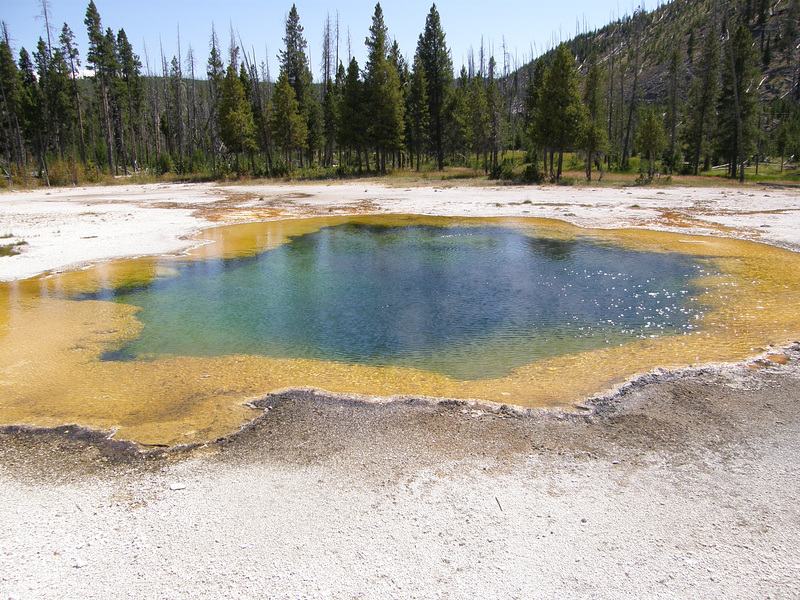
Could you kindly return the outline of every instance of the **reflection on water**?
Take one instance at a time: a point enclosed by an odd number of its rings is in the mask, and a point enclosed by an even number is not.
[[[174,444],[208,440],[231,432],[255,414],[243,402],[280,389],[309,386],[339,393],[381,397],[405,395],[484,400],[528,407],[567,406],[653,368],[738,360],[800,336],[800,254],[722,237],[697,237],[640,230],[586,231],[561,222],[529,219],[455,219],[388,215],[305,219],[225,227],[202,232],[190,256],[133,259],[103,263],[88,269],[0,284],[0,424],[57,425],[75,423],[116,432],[116,437],[148,444]],[[128,360],[101,360],[112,352]]]
[[[690,294],[691,278],[705,274],[697,259],[674,253],[636,251],[584,238],[557,240],[535,237],[533,232],[498,226],[388,226],[348,223],[301,235],[278,247],[253,256],[174,262],[171,276],[136,285],[102,290],[86,297],[122,302],[142,309],[137,318],[145,324],[140,337],[106,359],[176,356],[217,356],[245,354],[410,367],[435,371],[459,379],[483,379],[504,376],[513,368],[553,356],[600,348],[654,335],[672,335],[693,330],[700,315],[696,298]]]

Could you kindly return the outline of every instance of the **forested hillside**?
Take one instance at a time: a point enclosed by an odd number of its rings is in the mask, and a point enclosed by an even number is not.
[[[498,73],[498,59],[507,66],[507,57],[486,56],[483,50],[456,74],[436,5],[429,12],[415,49],[397,47],[378,3],[366,38],[367,62],[338,60],[338,42],[329,19],[322,33],[322,65],[309,65],[307,38],[295,5],[289,10],[279,56],[279,72],[274,79],[265,61],[239,47],[273,40],[240,41],[234,31],[225,47],[210,26],[208,54],[201,56],[189,48],[170,58],[160,55],[157,67],[136,53],[121,24],[106,28],[93,1],[88,4],[83,24],[52,28],[43,2],[45,32],[35,49],[11,48],[10,24],[3,22],[0,43],[0,168],[5,186],[66,185],[123,176],[278,177],[289,175],[344,177],[395,170],[440,170],[459,166],[481,174],[532,182],[561,179],[566,154],[592,178],[598,172],[640,170],[644,180],[658,172],[697,173],[716,167],[739,179],[770,158],[772,170],[794,173],[791,157],[800,154],[800,0],[676,0],[651,12],[639,10],[597,31],[580,34],[512,73]]]
[[[717,0],[676,0],[650,13],[639,11],[595,32],[580,34],[564,45],[575,58],[584,83],[595,61],[603,72],[601,86],[605,102],[609,164],[624,163],[644,117],[650,109],[661,117],[669,153],[664,158],[669,164],[696,172],[719,162],[731,164],[730,173],[736,175],[737,122],[741,121],[745,161],[775,155],[783,158],[800,152],[797,106],[800,95],[800,3],[796,0],[743,0],[737,3]],[[557,52],[553,50],[515,74],[517,81],[509,84],[516,92],[518,106],[525,101],[519,81],[530,84],[540,63],[549,64]],[[739,79],[734,91],[732,79]],[[741,104],[737,118],[737,101]]]

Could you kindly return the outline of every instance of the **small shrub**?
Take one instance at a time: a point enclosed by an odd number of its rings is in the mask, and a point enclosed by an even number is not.
[[[86,166],[83,170],[84,173],[83,180],[87,182],[93,183],[97,183],[101,181],[102,176],[96,162],[89,158],[88,157]]]
[[[538,151],[534,148],[530,148],[525,154],[524,159],[523,159],[525,163],[532,163],[535,165],[539,160]]]
[[[572,153],[568,155],[567,165],[566,169],[572,171],[581,170],[585,168],[585,161],[576,153]]]
[[[539,170],[534,164],[528,164],[523,171],[520,177],[522,182],[526,184],[540,184],[544,182],[545,178],[544,173]]]
[[[191,167],[193,173],[200,173],[206,171],[207,168],[205,155],[201,149],[196,148],[193,153],[191,160]]]
[[[163,175],[169,173],[173,171],[173,166],[172,157],[167,153],[163,152],[157,157],[156,164],[156,171],[159,175]]]
[[[49,166],[48,172],[50,184],[54,186],[63,186],[78,185],[87,179],[86,178],[83,165],[79,162],[73,164],[72,158],[62,161],[61,158],[56,158]]]
[[[489,179],[494,180],[513,180],[513,167],[509,160],[505,160],[500,164],[496,165],[490,170]]]
[[[290,169],[289,165],[282,159],[274,161],[270,174],[271,176],[279,178],[288,176]]]

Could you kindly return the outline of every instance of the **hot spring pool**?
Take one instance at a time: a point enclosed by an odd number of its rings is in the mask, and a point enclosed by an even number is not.
[[[528,219],[461,219],[400,215],[298,219],[222,227],[201,232],[197,248],[185,256],[136,258],[102,263],[84,270],[48,275],[0,285],[0,423],[50,426],[72,423],[116,431],[116,436],[146,444],[173,444],[205,440],[229,433],[256,414],[245,402],[286,388],[313,387],[336,393],[374,397],[427,397],[489,401],[527,407],[564,407],[608,389],[636,373],[707,362],[738,361],[800,335],[800,259],[796,253],[736,239],[691,236],[642,230],[586,230],[559,221]]]

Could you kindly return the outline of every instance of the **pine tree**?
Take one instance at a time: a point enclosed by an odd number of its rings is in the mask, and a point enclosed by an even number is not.
[[[544,149],[548,145],[538,124],[538,112],[544,85],[544,80],[546,68],[543,60],[539,60],[535,63],[530,82],[526,89],[524,103],[524,120],[525,130],[530,141],[534,148]],[[546,150],[543,154],[543,172],[547,169]],[[534,168],[538,169],[538,162],[534,155]]]
[[[342,97],[338,119],[338,142],[340,146],[356,151],[358,168],[361,173],[361,153],[366,141],[366,135],[367,123],[363,84],[360,79],[358,63],[353,56],[349,64],[343,86]]]
[[[342,160],[342,152],[344,149],[339,141],[340,137],[340,129],[342,125],[340,117],[344,100],[344,88],[347,77],[347,71],[342,63],[336,68],[336,73],[330,89],[330,94],[326,89],[325,102],[323,109],[323,116],[326,139],[326,143],[329,147],[328,166],[332,165],[334,150],[338,150],[340,165]]]
[[[670,87],[667,117],[669,133],[669,170],[670,174],[674,171],[676,159],[675,147],[677,128],[679,118],[678,115],[678,84],[680,65],[680,49],[674,48],[670,55],[669,71]]]
[[[428,142],[429,122],[429,105],[427,97],[427,85],[420,55],[417,52],[413,65],[407,102],[407,139],[413,156],[416,156],[416,170],[419,171],[422,151]]]
[[[40,177],[46,172],[43,163],[42,136],[47,118],[43,95],[41,93],[33,60],[24,47],[20,49],[18,63],[21,84],[19,99],[19,110],[21,127],[25,146],[30,149],[38,160]]]
[[[4,125],[9,128],[5,145],[8,170],[9,187],[11,187],[11,153],[14,153],[18,172],[22,172],[25,187],[27,187],[27,170],[25,166],[25,155],[22,138],[22,131],[20,123],[22,119],[21,111],[22,81],[17,65],[14,61],[10,47],[5,39],[0,44],[0,98],[3,103]]]
[[[585,109],[584,129],[582,136],[582,147],[587,152],[586,172],[587,180],[591,181],[592,165],[596,156],[607,150],[608,142],[606,128],[604,123],[605,111],[605,106],[602,87],[604,76],[602,68],[598,63],[597,55],[593,53],[588,60],[588,69],[584,89],[583,102]]]
[[[127,101],[126,107],[129,136],[131,140],[132,160],[134,172],[138,170],[137,141],[138,119],[143,107],[144,96],[143,83],[141,79],[141,63],[138,56],[134,53],[123,28],[117,34],[117,54],[119,58],[121,76],[121,80],[124,87],[124,96]]]
[[[303,28],[300,23],[297,7],[293,4],[285,23],[285,36],[283,40],[286,48],[280,51],[278,56],[281,70],[285,75],[290,86],[294,90],[300,113],[305,122],[306,130],[304,145],[311,152],[320,145],[321,139],[322,121],[317,101],[314,97],[312,89],[313,78],[308,63],[306,52],[307,43],[303,35]],[[301,168],[303,165],[303,155],[301,154]],[[309,159],[313,154],[309,153]]]
[[[402,148],[405,110],[398,72],[394,65],[388,59],[388,49],[387,32],[380,3],[375,8],[370,35],[365,41],[369,52],[365,69],[364,88],[367,101],[369,143],[377,149],[380,160],[380,171],[386,173],[386,151]]]
[[[641,19],[636,18],[642,14],[643,10],[640,6],[634,13],[634,18],[632,19],[634,44],[633,57],[633,79],[631,88],[630,99],[628,103],[628,117],[624,132],[622,147],[622,164],[627,167],[629,155],[631,136],[633,132],[633,121],[637,103],[638,81],[638,77],[640,72],[641,56]]]
[[[123,115],[126,92],[124,84],[121,78],[121,65],[117,51],[117,37],[111,28],[107,28],[105,36],[106,60],[106,70],[108,77],[108,91],[110,119],[112,129],[112,139],[115,139],[115,145],[117,152],[116,168],[122,162],[123,174],[128,175],[127,168],[128,161],[125,140],[125,131],[123,123]],[[113,133],[117,135],[113,138]]]
[[[653,173],[654,159],[655,155],[662,151],[666,144],[666,140],[663,127],[661,120],[652,109],[646,109],[640,123],[636,139],[636,143],[639,149],[648,156],[648,177],[652,177]]]
[[[219,125],[220,137],[229,151],[236,154],[237,172],[240,172],[239,153],[254,151],[256,147],[255,140],[255,127],[251,107],[246,95],[241,81],[236,72],[235,66],[231,64],[228,68],[220,90],[219,117]]]
[[[169,123],[169,131],[172,137],[172,145],[175,149],[178,161],[177,172],[181,174],[185,172],[183,159],[184,155],[184,87],[181,60],[174,55],[170,63],[167,87],[168,97],[166,117]]]
[[[83,117],[78,84],[78,67],[80,66],[79,53],[74,41],[74,35],[72,31],[66,23],[63,24],[60,40],[62,52],[69,63],[72,83],[74,103],[77,116],[79,145],[82,163],[86,165],[86,156],[84,140],[84,132]]]
[[[755,130],[756,98],[758,70],[756,66],[758,58],[757,48],[749,31],[743,24],[739,24],[728,38],[724,54],[720,93],[718,101],[718,126],[717,141],[720,154],[727,158],[730,165],[729,175],[734,178],[739,176],[740,181],[744,182],[744,165],[747,155],[755,142]]]
[[[29,140],[39,157],[40,171],[40,177],[43,175],[47,185],[50,186],[47,157],[47,153],[52,138],[54,137],[55,120],[51,104],[52,86],[50,78],[51,74],[51,54],[45,41],[40,37],[37,44],[37,50],[33,54],[33,59],[36,69],[36,81],[29,86],[29,92],[35,99],[30,111],[27,121],[31,129]],[[31,114],[36,110],[38,114]]]
[[[493,55],[489,61],[488,74],[486,88],[486,99],[488,119],[488,146],[491,156],[491,164],[492,168],[496,168],[500,162],[498,157],[501,134],[501,111],[502,105],[499,90],[496,83],[495,74],[496,64]]]
[[[468,82],[466,101],[468,120],[471,129],[470,134],[471,148],[475,155],[476,163],[480,163],[480,157],[483,153],[484,173],[489,171],[489,157],[490,117],[485,86],[482,74],[479,73]]]
[[[48,66],[48,72],[47,79],[48,85],[45,91],[50,115],[50,134],[58,141],[57,148],[62,160],[65,161],[65,154],[68,141],[68,132],[72,131],[76,115],[72,101],[71,92],[70,70],[60,49],[56,48],[52,53]]]
[[[558,46],[552,63],[545,73],[540,99],[537,108],[536,126],[546,147],[551,149],[550,171],[557,181],[561,178],[564,151],[576,141],[577,134],[581,131],[583,112],[579,93],[575,60],[563,42]],[[558,152],[558,161],[557,172],[553,173],[553,152]]]
[[[716,34],[713,27],[705,37],[701,58],[697,66],[696,75],[692,81],[686,113],[687,117],[684,137],[695,175],[699,173],[701,154],[708,145],[708,141],[715,124],[715,107],[718,90],[719,70],[719,47]]]
[[[444,116],[445,129],[444,134],[444,146],[457,155],[467,155],[469,151],[470,128],[468,120],[467,97],[467,89],[468,77],[461,78],[453,90],[449,93]]]
[[[293,151],[302,149],[305,145],[308,133],[307,126],[300,112],[299,103],[296,98],[294,90],[291,86],[287,74],[281,70],[275,89],[272,101],[273,107],[271,126],[275,141],[278,147],[283,150],[288,168],[291,168]]]
[[[94,80],[99,85],[101,94],[103,125],[103,131],[106,143],[110,173],[114,175],[115,169],[111,128],[111,118],[109,106],[108,89],[111,77],[110,68],[113,62],[113,47],[109,47],[108,40],[103,33],[100,16],[94,3],[90,0],[84,22],[86,26],[89,40],[89,50],[87,56],[87,62],[92,65],[95,73]]]
[[[410,92],[410,86],[411,76],[408,65],[400,49],[399,43],[395,40],[390,47],[387,58],[389,62],[395,70],[398,77],[403,116],[403,140],[402,147],[397,149],[392,153],[393,159],[392,165],[395,166],[395,158],[399,159],[401,168],[405,167],[405,153],[402,149],[410,150],[408,143],[408,132],[411,126],[406,114],[408,105],[408,99]]]
[[[218,39],[213,25],[210,43],[211,48],[207,64],[206,74],[209,82],[210,94],[210,115],[209,130],[212,154],[212,174],[216,176],[217,168],[217,146],[219,114],[219,105],[222,87],[222,83],[225,77],[225,72],[220,53]]]
[[[12,163],[16,162],[18,172],[26,172],[22,165],[22,136],[19,125],[20,95],[21,82],[17,66],[11,53],[11,49],[6,41],[2,40],[0,44],[0,99],[2,103],[0,113],[3,117],[3,121],[0,125],[4,134],[4,150],[5,148],[8,188],[12,188]],[[26,178],[25,182],[26,188],[28,183]]]
[[[337,85],[331,78],[325,84],[323,96],[322,108],[323,122],[324,148],[323,164],[327,167],[331,166],[333,157],[337,132],[337,121],[336,116],[338,112],[341,95]]]
[[[427,86],[426,93],[428,100],[428,113],[430,121],[430,130],[429,134],[440,172],[444,167],[444,142],[447,99],[452,90],[453,80],[453,70],[451,57],[445,41],[445,34],[442,28],[439,14],[435,4],[433,4],[427,17],[424,30],[418,41],[417,50]]]

